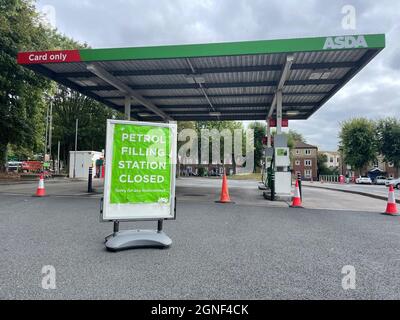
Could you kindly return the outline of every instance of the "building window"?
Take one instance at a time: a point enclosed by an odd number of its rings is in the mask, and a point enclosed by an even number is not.
[[[295,177],[301,176],[301,172],[300,171],[296,171],[295,175],[297,176]]]
[[[304,163],[305,166],[312,166],[312,160],[305,160]]]
[[[393,162],[389,162],[388,165],[388,167],[393,168],[394,167],[394,163]]]
[[[297,149],[296,152],[297,156],[298,155],[300,154],[300,150]]]
[[[299,161],[301,160],[296,160],[295,163],[296,166],[299,166],[301,162]]]
[[[311,176],[311,170],[306,170],[304,171],[304,175],[306,178],[310,178]]]
[[[333,163],[334,162],[334,158],[332,157],[330,157],[330,162]]]
[[[309,149],[305,149],[305,155],[311,155],[311,150]]]

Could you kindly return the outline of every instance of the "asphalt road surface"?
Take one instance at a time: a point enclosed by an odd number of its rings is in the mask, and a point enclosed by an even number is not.
[[[220,181],[180,179],[178,186],[177,220],[165,222],[165,232],[174,240],[171,248],[165,250],[155,249],[139,249],[113,253],[105,250],[103,240],[112,230],[112,224],[99,222],[99,195],[85,196],[84,183],[46,185],[48,191],[54,194],[46,198],[34,198],[19,189],[7,190],[0,186],[0,230],[2,237],[0,268],[0,299],[247,299],[400,299],[400,218],[381,215],[378,208],[344,210],[306,209],[291,209],[284,203],[271,203],[263,199],[254,187],[254,181],[230,181],[230,194],[236,204],[221,205],[214,202],[219,193]],[[304,205],[325,207],[321,200],[330,199],[330,207],[347,194],[333,191],[304,189]],[[42,268],[47,264],[56,268],[56,290],[42,290]],[[350,264],[356,268],[356,290],[342,289],[342,267]],[[121,229],[155,228],[155,222],[121,223]],[[350,195],[353,201],[362,203],[367,197]]]

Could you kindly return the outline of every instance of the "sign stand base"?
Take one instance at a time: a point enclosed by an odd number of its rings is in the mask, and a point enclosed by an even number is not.
[[[172,240],[162,231],[162,224],[163,220],[158,220],[158,230],[127,230],[119,231],[119,222],[114,220],[114,233],[109,236],[105,238],[105,245],[108,250],[112,251],[116,251],[128,249],[141,248],[151,247],[158,248],[168,248],[172,244]]]

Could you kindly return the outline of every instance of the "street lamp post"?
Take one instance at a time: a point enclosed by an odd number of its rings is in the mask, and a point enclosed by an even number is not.
[[[49,143],[48,147],[49,151],[49,160],[51,164],[52,156],[52,127],[53,119],[52,115],[53,107],[53,101],[50,97],[50,106],[49,123],[49,139],[48,143]],[[54,165],[53,168],[54,170]]]
[[[73,178],[77,177],[76,176],[76,161],[77,145],[78,129],[78,123],[79,121],[77,117],[76,121],[76,125],[75,140],[75,146],[74,159],[73,174]]]

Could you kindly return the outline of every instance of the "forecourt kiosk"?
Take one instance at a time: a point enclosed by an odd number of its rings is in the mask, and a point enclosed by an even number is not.
[[[385,46],[385,34],[365,34],[306,38],[181,45],[121,48],[66,50],[35,52],[22,52],[18,54],[18,63],[63,85],[125,113],[126,120],[155,123],[185,120],[238,120],[267,120],[267,147],[265,151],[265,161],[274,177],[268,185],[277,198],[291,195],[291,179],[289,155],[286,138],[282,133],[282,126],[293,120],[304,120],[309,118],[376,56]],[[122,216],[118,216],[114,208],[131,205],[144,205],[159,212],[161,203],[138,203],[138,199],[127,198],[127,203],[114,203],[108,199],[112,185],[111,169],[107,167],[108,179],[105,198],[105,220],[114,221],[114,229],[118,232],[118,222]],[[137,178],[131,174],[119,175],[120,183],[132,184]],[[139,218],[156,218],[165,219],[164,212],[158,215],[150,209],[143,209],[147,214]],[[271,119],[277,129],[277,134],[271,146]],[[112,154],[107,150],[107,165]],[[147,177],[145,181],[151,181],[156,178]],[[117,124],[109,123],[109,128]],[[156,167],[154,171],[162,170]]]

